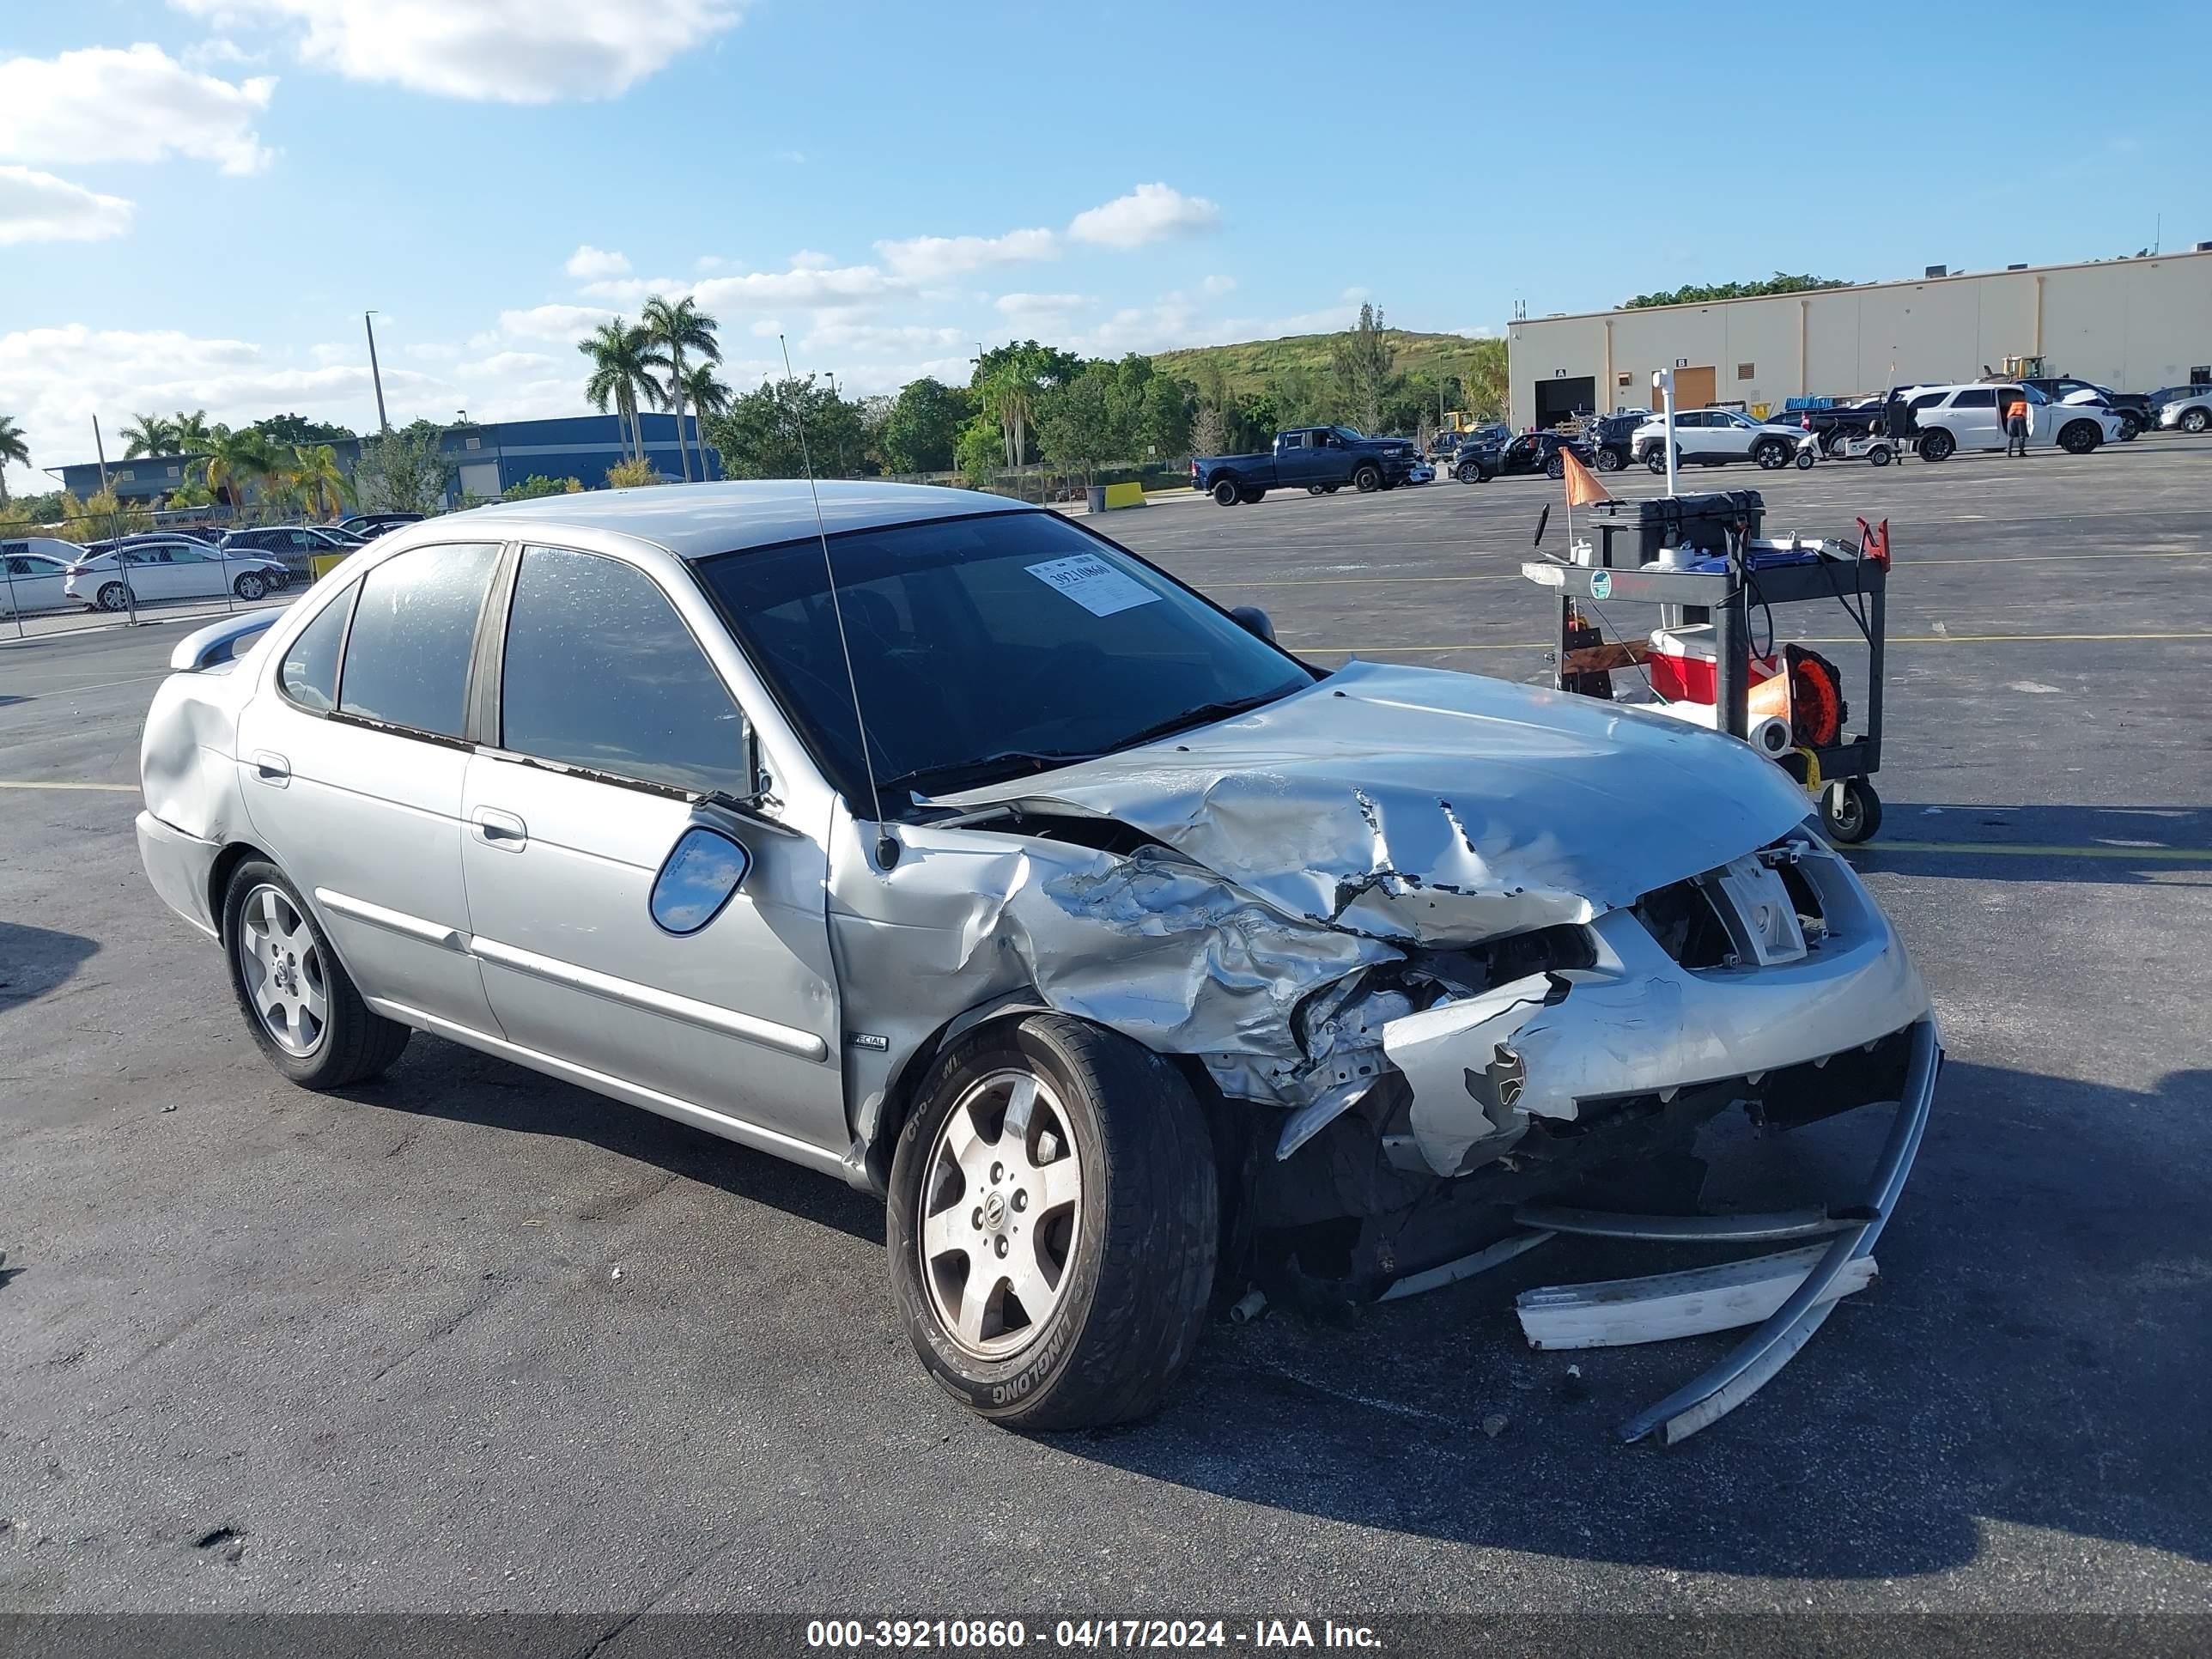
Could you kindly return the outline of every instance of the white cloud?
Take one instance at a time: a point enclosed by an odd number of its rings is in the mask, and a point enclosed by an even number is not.
[[[790,255],[788,264],[792,270],[819,270],[835,268],[837,262],[832,255],[815,250],[802,249]]]
[[[567,260],[564,268],[568,276],[581,280],[586,280],[624,276],[631,270],[629,258],[619,252],[603,250],[584,243]]]
[[[968,235],[951,237],[927,236],[878,242],[875,246],[893,273],[911,281],[933,280],[991,266],[1053,258],[1060,252],[1057,233],[1043,228],[1026,228],[993,237]]]
[[[740,20],[740,0],[170,0],[180,10],[219,24],[295,25],[300,58],[354,80],[396,83],[422,92],[464,99],[523,103],[611,97],[658,70],[681,53],[730,29]]]
[[[249,53],[227,37],[214,36],[186,48],[179,54],[180,62],[195,70],[204,70],[224,65],[256,66],[266,60],[266,54],[260,52]]]
[[[690,289],[702,310],[714,313],[723,310],[754,309],[784,306],[847,307],[885,297],[901,290],[902,284],[873,265],[838,267],[799,266],[780,272],[757,272],[706,277]]]
[[[457,374],[474,379],[532,374],[553,367],[559,361],[546,354],[528,351],[513,350],[496,353],[482,359],[459,364],[453,372]]]
[[[1236,278],[1224,275],[1209,275],[1204,278],[1200,285],[1203,292],[1209,295],[1217,296],[1225,295],[1234,290],[1237,286]]]
[[[504,310],[499,315],[498,334],[503,337],[546,340],[559,343],[571,342],[590,333],[602,323],[612,319],[617,313],[605,307],[582,305],[551,303],[528,308]]]
[[[1010,319],[1055,318],[1096,303],[1091,296],[1071,293],[1048,294],[1014,292],[1000,295],[994,303],[996,309]]]
[[[141,43],[125,49],[93,48],[63,52],[52,59],[15,58],[0,60],[0,159],[33,162],[151,161],[175,155],[216,162],[227,173],[246,174],[265,168],[274,156],[259,143],[254,122],[268,107],[276,82],[266,76],[234,82],[189,70],[153,45]]]
[[[404,356],[413,360],[423,362],[450,362],[460,356],[460,347],[449,343],[416,343],[405,345],[402,349]]]
[[[0,243],[99,240],[123,234],[130,228],[133,204],[123,198],[94,192],[50,173],[22,167],[0,166]]]
[[[809,353],[837,350],[884,356],[932,350],[942,351],[962,343],[963,331],[953,327],[913,325],[886,325],[854,322],[832,315],[818,320],[799,343]]]
[[[1187,196],[1164,183],[1141,184],[1128,194],[1077,215],[1068,227],[1067,236],[1076,241],[1127,250],[1171,236],[1217,228],[1220,220],[1219,206],[1206,198]]]

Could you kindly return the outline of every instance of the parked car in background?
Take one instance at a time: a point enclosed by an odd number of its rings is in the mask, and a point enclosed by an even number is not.
[[[2102,405],[2052,404],[2040,391],[2020,382],[1914,387],[1906,396],[1917,452],[1926,462],[1942,461],[1960,450],[2002,451],[2008,446],[2002,411],[2013,400],[2024,398],[2028,406],[2029,448],[2056,447],[2073,454],[2087,454],[2103,443],[2118,441],[2122,422],[2118,413]]]
[[[350,552],[365,544],[364,540],[337,527],[296,525],[248,527],[228,532],[220,545],[226,552],[254,551],[307,556],[337,552]]]
[[[1584,425],[1583,441],[1593,451],[1596,470],[1602,471],[1619,471],[1632,460],[1634,434],[1650,418],[1647,411],[1623,411],[1598,418]]]
[[[1814,436],[1802,426],[1758,421],[1738,410],[1721,407],[1677,412],[1674,423],[1678,465],[1714,466],[1748,461],[1769,471],[1790,465],[1802,453],[1810,465],[1814,447]],[[1665,471],[1664,419],[1654,418],[1639,426],[1632,440],[1632,455],[1655,472]]]
[[[1504,441],[1462,447],[1454,466],[1454,477],[1462,483],[1484,483],[1502,476],[1540,474],[1556,479],[1565,476],[1562,452],[1571,452],[1586,465],[1595,465],[1595,452],[1582,440],[1553,431],[1539,431],[1508,437]]]
[[[254,603],[289,585],[290,574],[281,559],[252,552],[215,549],[196,541],[181,538],[147,542],[88,556],[68,568],[64,587],[69,598],[88,607],[118,612],[132,605],[231,595]]]
[[[892,1304],[922,1369],[965,1407],[1019,1430],[1095,1428],[1147,1415],[1203,1339],[1215,1290],[1249,1285],[1262,1244],[1363,1301],[1495,1237],[1496,1218],[1627,1164],[1675,1168],[1703,1127],[1744,1109],[1769,1133],[1880,1102],[1917,1144],[1940,1061],[1929,996],[1898,935],[1852,868],[1807,827],[1803,789],[1742,741],[1659,716],[1498,679],[1376,662],[1322,671],[1275,647],[1259,613],[1239,617],[1059,513],[959,490],[786,481],[547,497],[384,538],[288,610],[228,620],[179,642],[144,721],[137,840],[153,892],[219,948],[198,987],[295,1085],[339,1094],[389,1069],[419,1030],[882,1194]],[[392,1084],[424,1104],[441,1079],[426,1067]]]
[[[2202,434],[2212,427],[2212,385],[2198,384],[2166,387],[2148,395],[2156,425],[2166,429],[2177,429],[2192,434]]]
[[[1421,485],[1433,482],[1437,475],[1437,469],[1425,460],[1417,460],[1408,471],[1404,482],[1409,485]]]
[[[1314,493],[1331,493],[1348,483],[1363,494],[1401,484],[1418,458],[1415,445],[1407,439],[1372,439],[1342,425],[1285,429],[1279,434],[1271,452],[1194,458],[1190,466],[1193,489],[1211,495],[1222,506],[1260,501],[1270,488],[1304,488]]]
[[[179,541],[189,542],[212,548],[217,544],[216,538],[194,530],[167,530],[142,532],[85,544],[86,553],[106,552],[120,547],[173,544]]]
[[[0,540],[0,616],[19,616],[37,611],[72,608],[78,602],[65,591],[67,571],[83,552],[76,544],[52,537]]]
[[[365,542],[396,528],[422,521],[424,514],[410,512],[376,512],[350,514],[342,520],[337,528],[358,537]]]
[[[2034,388],[2052,404],[2100,406],[2111,409],[2120,420],[2119,441],[2130,441],[2155,423],[2148,395],[2124,393],[2070,376],[2028,378],[2021,383]]]

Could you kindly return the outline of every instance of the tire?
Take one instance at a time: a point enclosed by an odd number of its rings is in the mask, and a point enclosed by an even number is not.
[[[1382,488],[1383,479],[1380,468],[1370,462],[1360,465],[1354,473],[1352,481],[1354,488],[1360,493],[1372,493]]]
[[[1881,800],[1871,784],[1863,778],[1850,778],[1832,782],[1824,788],[1820,800],[1820,814],[1825,833],[1832,842],[1847,845],[1863,843],[1879,831],[1882,813]]]
[[[1197,1343],[1206,1316],[1218,1254],[1218,1197],[1215,1159],[1201,1110],[1179,1072],[1132,1041],[1067,1016],[1038,1015],[985,1029],[938,1060],[897,1141],[890,1186],[886,1232],[895,1304],[919,1358],[938,1384],[988,1419],[1024,1431],[1095,1428],[1140,1419],[1155,1410]],[[1006,1139],[1005,1116],[1026,1085],[1032,1102],[1020,1146]],[[970,1307],[964,1294],[979,1261],[993,1274],[989,1290]],[[1037,1317],[1022,1307],[1020,1278],[1047,1302]],[[1043,1222],[1022,1237],[1023,1217]]]
[[[234,584],[234,591],[239,599],[249,602],[258,601],[269,592],[269,582],[260,573],[249,572],[241,574]]]
[[[2085,455],[2093,452],[2102,441],[2101,432],[2095,423],[2087,421],[2076,421],[2069,423],[2060,430],[2057,440],[2059,447],[2071,455]]]
[[[1877,445],[1869,452],[1868,458],[1870,465],[1879,468],[1887,466],[1893,459],[1891,450],[1885,445]]]
[[[1779,470],[1788,465],[1791,458],[1791,447],[1777,439],[1760,440],[1753,447],[1753,458],[1762,470]]]
[[[1924,434],[1919,441],[1918,453],[1924,462],[1937,463],[1947,459],[1956,451],[1956,440],[1947,429],[1937,428]]]
[[[1794,464],[1798,470],[1808,470],[1814,466],[1817,459],[1815,445],[1806,443],[1796,447]]]
[[[258,1045],[274,1066],[296,1085],[321,1091],[344,1088],[381,1074],[398,1057],[411,1036],[410,1029],[369,1011],[295,887],[275,865],[252,858],[240,865],[231,877],[223,898],[222,937],[234,994]],[[248,960],[259,966],[258,976],[249,975]]]
[[[2183,414],[2179,423],[2183,430],[2192,434],[2203,434],[2212,423],[2212,412],[2202,408],[2191,408]]]
[[[1319,497],[1326,493],[1324,487],[1317,484],[1307,486],[1308,493],[1313,496]]]
[[[1483,473],[1478,464],[1473,461],[1460,463],[1454,474],[1458,482],[1463,484],[1478,483],[1485,481]]]
[[[2144,424],[2141,418],[2131,410],[2117,411],[2121,422],[2119,441],[2123,442],[2132,442],[2137,439],[2144,429]]]
[[[118,612],[125,610],[129,603],[129,595],[124,584],[120,582],[110,582],[101,586],[97,593],[97,605],[100,610],[110,612]]]
[[[1656,476],[1663,476],[1668,469],[1664,445],[1655,443],[1647,453],[1646,463],[1649,471]],[[1678,445],[1676,452],[1676,459],[1678,471],[1683,464]]]
[[[1224,477],[1217,481],[1212,486],[1210,493],[1217,504],[1225,507],[1239,504],[1243,499],[1241,489],[1233,479]]]
[[[1547,464],[1545,470],[1547,477],[1555,480],[1563,478],[1565,474],[1565,462],[1562,457],[1563,452],[1555,452]]]
[[[1616,472],[1623,470],[1626,464],[1620,451],[1614,447],[1606,447],[1600,449],[1597,453],[1595,465],[1597,471],[1605,473]]]

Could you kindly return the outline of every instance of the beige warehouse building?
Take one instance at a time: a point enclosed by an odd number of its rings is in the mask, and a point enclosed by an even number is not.
[[[1510,419],[1516,428],[1550,425],[1581,410],[1657,406],[1650,385],[1655,369],[1674,368],[1679,408],[1730,403],[1760,413],[1794,397],[1873,394],[1900,383],[1971,381],[2011,356],[2041,355],[2049,370],[2134,392],[2212,376],[2212,243],[2192,253],[1945,276],[1794,295],[1516,320],[1510,327]]]

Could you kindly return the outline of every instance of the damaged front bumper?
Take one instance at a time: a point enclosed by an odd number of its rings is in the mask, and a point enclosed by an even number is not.
[[[1753,1089],[1765,1073],[1845,1054],[1900,1032],[1928,1014],[1928,993],[1895,933],[1856,878],[1825,847],[1793,842],[1787,853],[1819,906],[1813,933],[1769,950],[1769,934],[1746,939],[1736,965],[1688,968],[1673,957],[1633,909],[1613,909],[1591,922],[1595,965],[1540,973],[1389,1021],[1382,1029],[1384,1054],[1409,1085],[1408,1139],[1429,1171],[1453,1177],[1512,1152],[1534,1118],[1571,1123],[1601,1116],[1611,1103],[1646,1096],[1668,1102],[1679,1091],[1737,1078]],[[1714,902],[1721,913],[1754,907],[1714,884]]]

